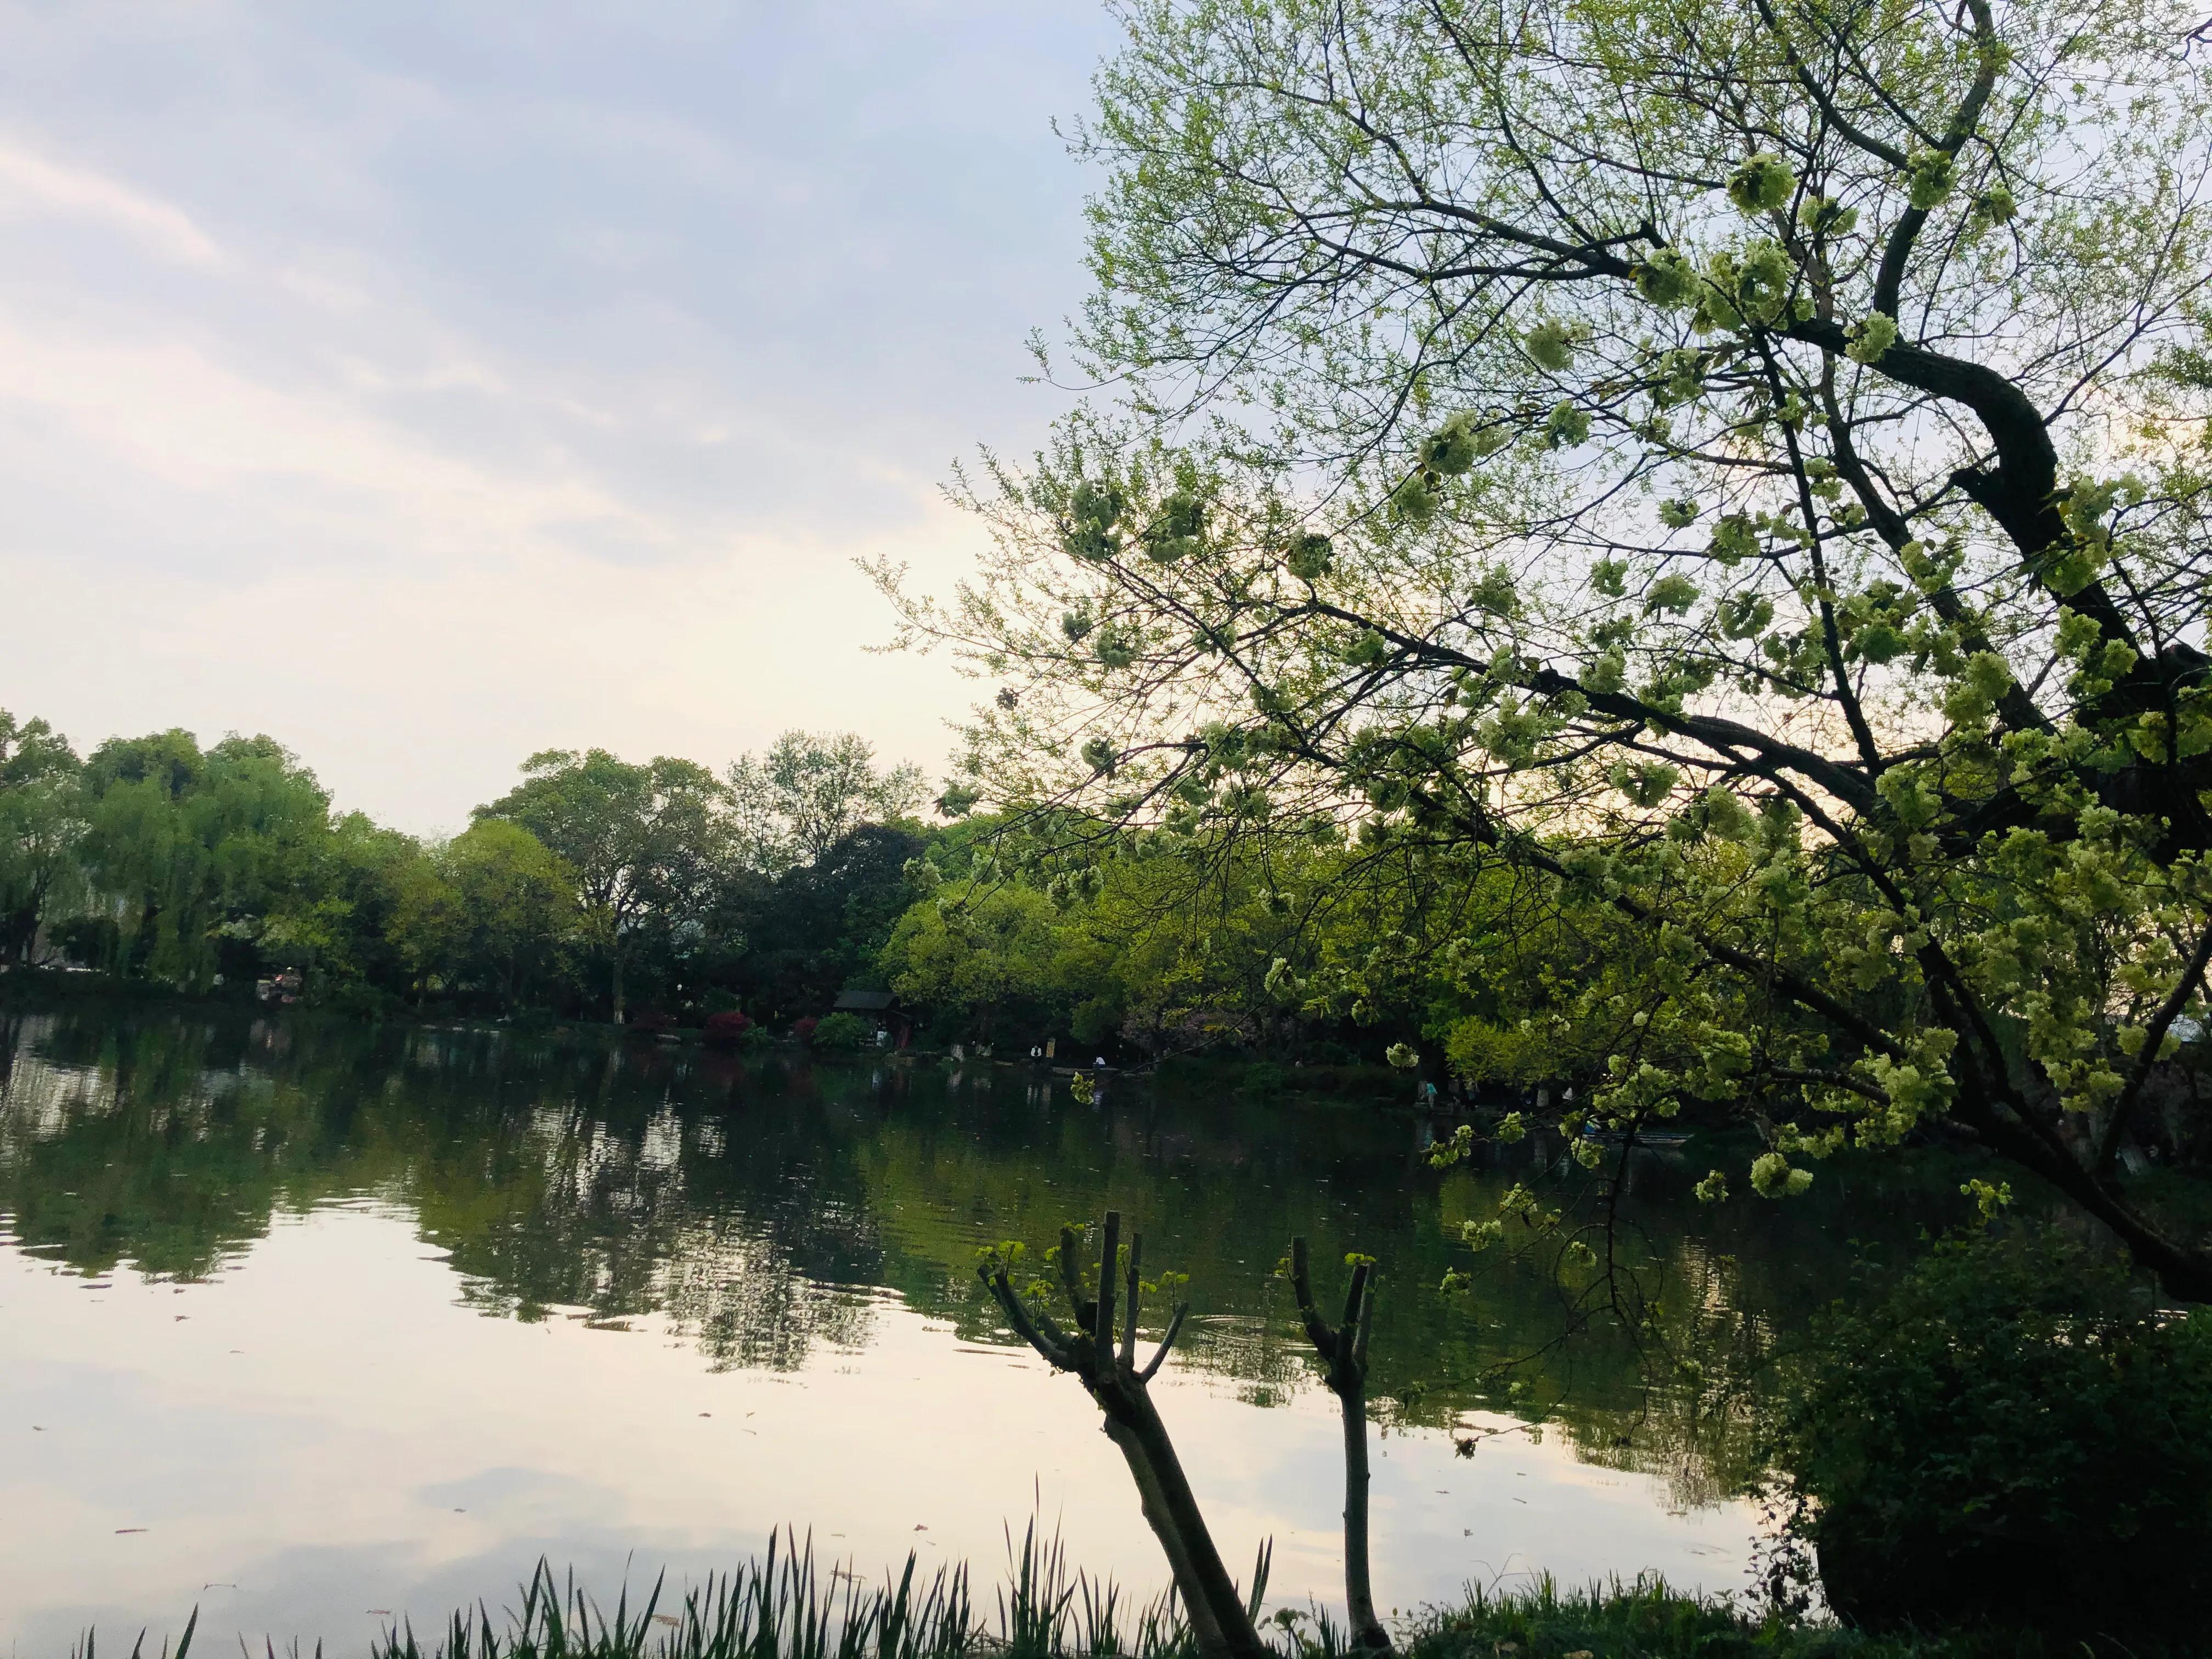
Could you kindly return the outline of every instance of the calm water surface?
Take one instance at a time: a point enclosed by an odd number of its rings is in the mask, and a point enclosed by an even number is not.
[[[1006,1559],[1005,1527],[1040,1513],[1083,1564],[1147,1592],[1166,1577],[1123,1469],[1079,1389],[1013,1343],[972,1276],[976,1248],[1119,1206],[1146,1233],[1146,1261],[1188,1271],[1199,1317],[1156,1390],[1224,1553],[1238,1565],[1274,1538],[1273,1602],[1337,1597],[1340,1487],[1334,1418],[1271,1271],[1296,1231],[1328,1262],[1355,1247],[1380,1257],[1387,1276],[1374,1346],[1378,1593],[1404,1608],[1500,1577],[1545,1569],[1569,1580],[1655,1568],[1680,1584],[1741,1588],[1758,1517],[1727,1492],[1746,1468],[1743,1415],[1594,1334],[1562,1345],[1563,1293],[1550,1278],[1450,1242],[1516,1179],[1573,1193],[1553,1147],[1530,1142],[1492,1168],[1431,1170],[1416,1121],[1371,1108],[1127,1087],[1093,1107],[1014,1067],[734,1062],[702,1052],[325,1023],[74,1013],[0,1018],[0,1651],[60,1654],[82,1629],[173,1631],[197,1605],[204,1635],[319,1638],[349,1651],[388,1620],[502,1597],[541,1554],[602,1587],[723,1566],[790,1523],[869,1575],[905,1559],[970,1560],[988,1581]],[[1630,1212],[1641,1251],[1713,1376],[1739,1370],[1836,1285],[1849,1240],[1909,1233],[1936,1210],[1895,1166],[1830,1174],[1807,1201],[1702,1208],[1687,1195],[1705,1162],[1639,1154]],[[1436,1287],[1447,1266],[1475,1270],[1475,1294],[1447,1302]]]

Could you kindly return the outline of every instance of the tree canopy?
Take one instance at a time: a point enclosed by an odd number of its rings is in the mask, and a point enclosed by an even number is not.
[[[878,768],[857,735],[786,733],[770,753],[775,765],[732,767],[730,782],[701,763],[667,756],[635,763],[604,750],[545,750],[525,761],[519,786],[481,809],[459,836],[422,841],[353,811],[337,815],[314,775],[272,738],[229,737],[207,749],[180,728],[105,742],[85,761],[44,721],[0,712],[0,969],[64,962],[195,993],[246,996],[284,969],[301,975],[283,995],[374,1012],[407,1004],[456,1012],[627,1016],[693,1018],[742,1006],[778,1024],[825,1012],[842,988],[881,983],[877,953],[916,892],[905,871],[938,835],[906,817],[919,783],[913,767]],[[761,825],[777,825],[770,856],[762,857]]]
[[[836,843],[862,825],[913,818],[925,792],[921,769],[910,763],[878,769],[872,747],[856,733],[823,734],[787,730],[762,756],[743,755],[727,769],[727,783],[736,810],[741,856],[754,867],[772,874],[819,860]]]
[[[303,921],[313,867],[329,827],[329,799],[313,774],[271,738],[230,736],[203,751],[190,732],[174,729],[139,739],[112,739],[94,750],[83,768],[88,799],[82,851],[89,884],[119,905],[124,921],[107,966],[140,970],[194,989],[205,989],[222,971],[225,944],[252,942],[274,923]]]
[[[720,785],[710,771],[693,762],[662,757],[643,763],[625,763],[605,750],[582,751],[546,750],[524,762],[525,782],[476,813],[479,819],[504,818],[521,826],[565,861],[576,875],[587,933],[608,962],[611,1004],[617,1024],[626,1014],[624,969],[636,931],[653,922],[668,925],[711,875],[718,855]]]
[[[1607,1033],[1608,1080],[1568,1125],[1631,1127],[1698,1100],[1736,1105],[1767,1137],[1752,1183],[1773,1195],[1803,1188],[1808,1158],[1946,1124],[2062,1188],[2185,1297],[2212,1298],[2212,1253],[2120,1178],[2130,1143],[2204,1148],[2202,1113],[2176,1103],[2165,1063],[2202,1015],[2212,939],[2212,686],[2207,686],[2208,87],[2197,20],[2160,3],[1797,3],[1786,0],[1131,3],[1075,147],[1107,175],[1091,206],[1093,296],[1076,331],[1082,370],[1126,395],[1070,417],[1030,463],[990,456],[959,488],[995,535],[979,574],[938,605],[879,571],[915,635],[952,641],[1001,690],[975,714],[957,799],[1164,836],[1328,841],[1476,854],[1526,878],[1532,903],[1610,909],[1635,932],[1637,971],[1593,975],[1542,1016],[1553,1030]],[[1287,993],[1326,999],[1331,978],[1285,958]]]
[[[441,973],[458,988],[484,989],[506,1006],[522,1000],[534,976],[542,981],[580,928],[586,914],[575,903],[579,884],[574,872],[526,828],[501,818],[486,817],[416,863],[401,887],[390,927],[394,941],[417,974]]]
[[[0,709],[0,963],[21,962],[28,957],[42,917],[75,873],[74,849],[83,830],[78,759],[68,743],[38,717],[22,721]]]

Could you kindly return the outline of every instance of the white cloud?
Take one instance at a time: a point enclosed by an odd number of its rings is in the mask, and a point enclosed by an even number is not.
[[[948,742],[940,717],[964,704],[964,689],[940,659],[867,655],[860,648],[888,633],[862,579],[820,550],[767,544],[736,549],[715,568],[641,580],[558,551],[377,580],[360,572],[283,568],[213,595],[199,584],[155,575],[119,588],[61,562],[0,560],[0,588],[42,613],[100,617],[98,629],[43,633],[15,641],[0,683],[0,705],[36,708],[81,741],[154,724],[182,724],[209,741],[230,730],[266,730],[301,754],[340,801],[421,833],[458,827],[471,806],[507,787],[521,757],[538,748],[603,745],[635,757],[672,752],[717,765],[798,724],[861,730],[887,755],[937,769]],[[797,563],[817,568],[806,595],[761,601],[769,573]],[[166,688],[156,714],[135,690],[149,680]]]
[[[886,552],[949,573],[977,532],[910,480],[904,525],[873,538],[746,524],[712,504],[655,511],[567,467],[522,469],[449,453],[325,390],[290,390],[253,379],[190,343],[106,340],[46,332],[0,316],[0,411],[31,421],[85,461],[91,478],[165,485],[173,505],[150,516],[231,516],[240,496],[252,503],[244,544],[223,549],[220,576],[153,547],[128,562],[88,556],[72,524],[0,546],[0,591],[9,595],[0,705],[44,714],[85,744],[117,731],[181,723],[210,740],[228,729],[267,730],[303,755],[344,803],[422,831],[455,826],[535,748],[599,744],[634,755],[673,751],[716,764],[793,725],[857,728],[892,755],[934,765],[945,748],[943,717],[965,706],[966,690],[943,661],[867,654],[890,622],[852,559]],[[611,538],[653,552],[644,563],[611,562],[591,550]]]
[[[472,550],[526,548],[536,539],[589,525],[599,541],[616,538],[668,554],[700,546],[701,532],[642,509],[572,468],[538,476],[495,471],[338,398],[270,386],[212,357],[197,343],[108,340],[40,330],[27,320],[0,317],[0,398],[73,428],[80,443],[100,451],[118,476],[161,480],[184,491],[210,495],[275,484],[283,487],[283,506],[299,559],[360,550],[366,533],[394,558],[439,562]],[[482,370],[445,377],[446,385],[497,384]]]
[[[60,165],[19,147],[0,144],[0,215],[19,217],[56,215],[89,219],[122,231],[167,259],[191,265],[216,266],[224,262],[222,250],[183,210],[98,173]]]
[[[586,744],[719,762],[790,726],[860,730],[887,754],[935,766],[972,690],[941,660],[868,655],[893,621],[852,561],[885,553],[942,588],[980,535],[935,496],[948,461],[981,439],[1018,452],[1050,412],[1051,395],[1018,386],[1027,326],[1066,312],[1080,283],[1079,189],[1044,120],[1076,100],[1097,38],[1012,0],[961,1],[820,28],[803,9],[706,8],[683,40],[627,10],[532,15],[529,51],[515,52],[512,18],[459,13],[367,26],[356,8],[181,9],[125,29],[74,9],[0,15],[0,707],[48,716],[81,744],[163,726],[269,732],[312,763],[343,802],[415,830],[448,827],[506,787],[531,749]]]

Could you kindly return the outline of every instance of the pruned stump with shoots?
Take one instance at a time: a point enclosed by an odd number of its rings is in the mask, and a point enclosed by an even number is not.
[[[1132,1237],[1124,1265],[1120,1247],[1121,1215],[1109,1210],[1103,1218],[1097,1296],[1090,1295],[1078,1263],[1081,1240],[1073,1227],[1062,1227],[1056,1265],[1074,1329],[1064,1329],[1042,1305],[1032,1306],[1012,1284],[1006,1259],[986,1261],[978,1273],[1018,1334],[1055,1369],[1076,1374],[1104,1415],[1103,1430],[1125,1458],[1139,1494],[1144,1515],[1162,1545],[1201,1654],[1239,1659],[1261,1659],[1269,1653],[1257,1634],[1255,1622],[1265,1585],[1270,1551],[1262,1546],[1249,1601],[1226,1572],[1159,1413],[1149,1396],[1148,1384],[1164,1363],[1188,1318],[1188,1303],[1177,1302],[1158,1347],[1141,1368],[1135,1360],[1140,1300],[1141,1234]],[[1115,1325],[1117,1270],[1124,1285],[1122,1318],[1117,1343]]]
[[[1312,1290],[1307,1241],[1299,1237],[1292,1240],[1290,1261],[1292,1288],[1307,1336],[1324,1364],[1326,1384],[1339,1399],[1342,1418],[1346,1485],[1344,1517],[1344,1561],[1348,1620],[1353,1647],[1363,1652],[1389,1656],[1393,1651],[1390,1639],[1376,1614],[1370,1569],[1370,1480],[1366,1413],[1367,1358],[1372,1316],[1375,1275],[1372,1261],[1354,1257],[1340,1325],[1333,1329],[1320,1315]]]

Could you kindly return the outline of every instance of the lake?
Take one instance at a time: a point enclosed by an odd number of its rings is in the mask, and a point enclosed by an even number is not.
[[[1412,1114],[1246,1088],[1115,1083],[1093,1104],[1024,1067],[774,1055],[746,1063],[696,1048],[320,1020],[84,1011],[0,1016],[0,1639],[18,1653],[61,1653],[88,1626],[106,1641],[178,1630],[193,1607],[219,1652],[234,1633],[356,1650],[386,1622],[504,1600],[541,1555],[600,1590],[702,1577],[792,1526],[866,1577],[905,1559],[972,1561],[986,1602],[1014,1534],[1035,1515],[1081,1565],[1147,1595],[1167,1578],[1124,1469],[1078,1385],[1018,1345],[974,1278],[977,1249],[1118,1209],[1145,1234],[1146,1263],[1188,1273],[1194,1327],[1154,1389],[1231,1570],[1274,1539],[1271,1605],[1340,1598],[1335,1415],[1273,1270],[1296,1232],[1329,1265],[1358,1249],[1382,1264],[1372,1366],[1377,1595],[1401,1609],[1536,1571],[1574,1581],[1650,1568],[1685,1586],[1744,1589],[1759,1517],[1733,1490],[1749,1470],[1749,1422],[1732,1381],[1844,1280],[1853,1240],[1899,1241],[1948,1210],[1945,1182],[1895,1162],[1827,1170],[1803,1200],[1697,1205],[1701,1149],[1632,1155],[1618,1236],[1674,1317],[1676,1356],[1637,1355],[1601,1322],[1579,1334],[1575,1276],[1455,1242],[1516,1181],[1570,1205],[1589,1180],[1541,1138],[1438,1172]],[[1452,1267],[1474,1273],[1468,1294],[1439,1291]]]

